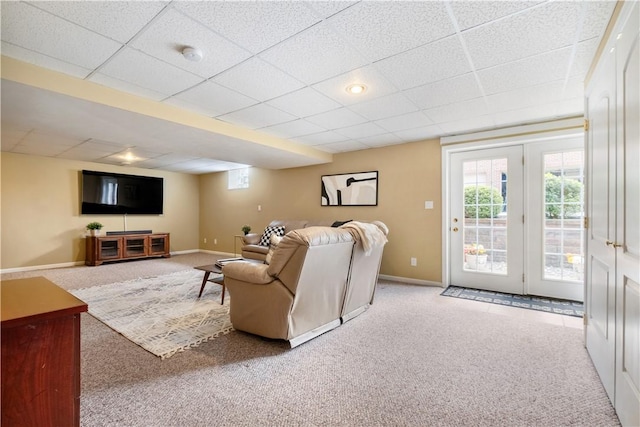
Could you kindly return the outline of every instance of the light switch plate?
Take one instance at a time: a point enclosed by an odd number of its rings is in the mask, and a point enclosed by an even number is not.
[[[434,205],[433,206],[433,201],[425,201],[425,209],[433,209]]]

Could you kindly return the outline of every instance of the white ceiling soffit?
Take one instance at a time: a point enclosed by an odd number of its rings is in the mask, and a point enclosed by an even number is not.
[[[117,163],[126,154],[131,165],[199,173],[245,164],[267,167],[291,167],[330,161],[331,154],[583,115],[584,80],[617,3],[613,0],[595,1],[284,1],[1,1],[2,79],[34,86],[32,82],[8,76],[4,64],[10,60],[58,72],[81,83],[68,86],[99,85],[157,105],[149,110],[173,111],[182,121],[142,112],[123,106],[114,114],[114,105],[90,98],[72,108],[72,99],[50,104],[51,111],[21,107],[19,102],[5,103],[3,91],[2,151]],[[187,61],[181,53],[185,47],[199,48],[204,56],[200,62]],[[360,96],[348,95],[344,88],[354,83],[367,85]],[[39,88],[82,99],[83,92],[64,91],[42,84]],[[68,111],[60,123],[46,118],[58,109]],[[35,104],[50,96],[38,89],[30,93]],[[26,85],[12,87],[14,102]],[[67,133],[76,138],[65,142]],[[21,108],[22,116],[11,111]]]

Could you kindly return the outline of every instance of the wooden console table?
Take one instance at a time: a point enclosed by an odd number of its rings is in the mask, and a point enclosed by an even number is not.
[[[94,266],[100,265],[105,262],[154,257],[170,257],[170,233],[154,233],[152,234],[130,234],[99,236],[86,236],[86,258],[85,265]]]
[[[87,311],[87,304],[43,277],[0,281],[1,299],[1,396],[1,426],[80,426],[80,314]]]

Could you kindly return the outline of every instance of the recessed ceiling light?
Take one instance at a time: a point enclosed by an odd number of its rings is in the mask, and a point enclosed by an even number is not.
[[[202,52],[200,49],[189,47],[185,47],[182,51],[183,56],[188,60],[194,62],[198,62],[202,60],[203,56]]]
[[[365,92],[367,88],[364,84],[352,84],[347,87],[346,90],[348,93],[356,95],[361,94]]]

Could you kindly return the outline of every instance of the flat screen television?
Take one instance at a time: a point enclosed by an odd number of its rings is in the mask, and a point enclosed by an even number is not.
[[[81,214],[139,214],[158,215],[163,213],[163,178],[82,170]]]

